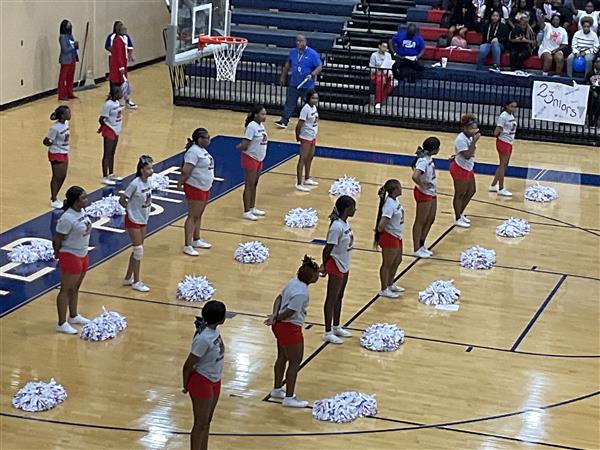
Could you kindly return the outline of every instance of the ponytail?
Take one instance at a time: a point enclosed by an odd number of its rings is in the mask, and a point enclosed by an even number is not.
[[[72,208],[75,203],[79,198],[85,191],[82,187],[76,186],[71,186],[66,193],[66,197],[63,203],[63,207],[62,209],[66,211],[70,208]]]
[[[439,139],[436,137],[427,137],[423,142],[422,146],[419,146],[416,151],[416,157],[413,161],[412,168],[415,169],[418,159],[423,158],[429,156],[433,153],[434,155],[439,149],[441,144]]]
[[[379,202],[376,220],[374,232],[374,243],[377,244],[379,240],[380,234],[378,230],[379,224],[382,217],[382,212],[386,199],[396,187],[400,186],[400,182],[396,179],[390,179],[385,182],[383,186],[378,190]]]
[[[188,138],[187,141],[185,148],[187,150],[189,150],[192,146],[196,144],[199,138],[204,137],[209,138],[209,134],[207,129],[203,128],[196,128],[193,132],[191,138]]]
[[[60,105],[52,112],[50,116],[50,120],[57,121],[58,121],[62,120],[65,114],[69,109],[70,108],[66,105]]]
[[[195,320],[195,326],[196,330],[194,336],[198,335],[208,327],[208,326],[222,323],[225,319],[226,315],[226,308],[223,302],[212,300],[206,303],[202,309],[201,317],[197,316]]]
[[[248,113],[245,121],[245,125],[243,126],[247,127],[251,122],[255,120],[255,118],[256,114],[260,113],[265,107],[261,104],[255,104]]]

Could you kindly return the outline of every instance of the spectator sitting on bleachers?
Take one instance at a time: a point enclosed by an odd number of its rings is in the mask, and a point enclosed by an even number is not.
[[[511,70],[523,70],[523,62],[533,54],[537,46],[537,41],[535,33],[529,24],[530,17],[525,13],[523,12],[518,23],[516,23],[515,28],[511,31],[509,40],[510,46],[510,60]]]
[[[516,4],[512,9],[509,15],[509,20],[506,22],[511,29],[515,27],[519,21],[522,14],[527,13],[529,16],[529,25],[532,26],[535,24],[535,17],[534,10],[531,8],[528,0],[517,0]]]
[[[592,69],[585,79],[585,84],[590,85],[590,93],[588,105],[588,109],[589,125],[595,127],[600,126],[600,55],[594,61]]]
[[[423,55],[426,47],[423,38],[419,35],[417,25],[410,23],[405,31],[400,31],[393,36],[390,42],[391,48],[395,54],[394,75],[395,78],[403,80],[413,83],[415,82],[417,73],[423,71],[424,66],[420,59]]]
[[[600,11],[594,11],[594,3],[590,0],[585,3],[584,10],[580,10],[576,9],[575,4],[571,3],[573,15],[578,25],[578,30],[582,29],[581,19],[585,17],[589,17],[592,21],[591,31],[596,34],[598,30],[598,24],[600,16]]]
[[[467,31],[480,31],[476,8],[471,0],[456,0],[450,15],[450,26],[448,30],[448,40],[451,41],[457,31],[464,40]]]
[[[581,30],[577,31],[574,35],[572,41],[572,52],[567,59],[567,72],[570,78],[573,76],[573,60],[577,57],[584,57],[586,62],[584,77],[591,71],[592,63],[599,48],[599,42],[598,35],[591,31],[593,21],[591,17],[585,16],[580,21]]]
[[[482,42],[479,48],[477,58],[477,69],[481,70],[490,51],[492,52],[493,70],[497,71],[499,70],[501,54],[507,42],[509,33],[507,26],[500,21],[500,16],[499,11],[494,10],[491,15],[489,24],[484,25],[482,36]]]
[[[539,49],[538,54],[543,62],[543,74],[547,76],[554,61],[555,67],[555,75],[561,76],[566,53],[568,52],[568,38],[567,31],[561,25],[561,16],[557,14],[552,16],[550,24],[540,20],[540,28],[543,33],[543,39]]]
[[[509,17],[509,10],[507,7],[503,6],[500,0],[486,0],[486,1],[481,10],[481,15],[483,24],[489,23],[491,19],[491,15],[494,11],[498,11],[500,15],[501,22],[504,23]]]
[[[379,109],[387,97],[393,89],[393,75],[391,69],[393,65],[393,61],[389,52],[388,51],[388,46],[387,41],[383,40],[379,42],[378,51],[372,53],[370,58],[371,80],[375,86],[375,108]]]
[[[560,16],[560,24],[565,30],[569,29],[572,23],[573,19],[573,13],[571,9],[564,6],[562,0],[552,0],[549,9],[544,2],[545,17],[544,18],[546,22],[550,22],[553,16],[558,15]]]

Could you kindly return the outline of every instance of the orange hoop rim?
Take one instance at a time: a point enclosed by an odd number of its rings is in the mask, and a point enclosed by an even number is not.
[[[223,44],[227,44],[231,45],[236,44],[247,44],[248,40],[245,38],[233,36],[210,36],[202,34],[198,36],[198,47],[201,51],[208,45]]]

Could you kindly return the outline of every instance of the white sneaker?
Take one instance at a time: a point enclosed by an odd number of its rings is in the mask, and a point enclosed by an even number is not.
[[[309,186],[317,186],[320,184],[312,178],[309,178],[305,180],[303,184]]]
[[[50,204],[50,206],[55,209],[62,209],[63,205],[63,202],[57,199],[57,200],[52,201],[51,199]]]
[[[352,337],[352,333],[344,329],[343,327],[339,326],[338,327],[334,326],[333,329],[334,336],[335,335],[339,337]]]
[[[304,408],[308,406],[308,402],[306,401],[298,400],[295,395],[291,397],[285,397],[282,402],[282,406],[286,407],[299,408]]]
[[[213,246],[211,244],[206,242],[201,239],[199,239],[192,242],[192,245],[194,248],[209,249]]]
[[[184,246],[183,249],[183,253],[184,253],[190,256],[198,256],[199,254],[199,252],[195,250],[192,246]]]
[[[103,179],[102,177],[102,184],[110,186],[115,186],[116,184],[116,182],[108,177],[104,177]]]
[[[266,216],[266,212],[259,209],[255,207],[250,210],[255,216]]]
[[[489,192],[498,192],[499,188],[498,190],[498,185],[490,185],[488,189]]]
[[[399,294],[395,292],[393,292],[388,288],[385,289],[380,291],[379,290],[379,295],[383,297],[392,298],[398,298],[399,296]]]
[[[123,279],[122,284],[124,286],[130,286],[134,284],[134,278],[132,277],[128,279]]]
[[[253,214],[252,211],[247,211],[242,214],[242,218],[252,221],[257,221],[258,219],[258,217]]]
[[[111,174],[107,177],[110,179],[114,181],[119,182],[123,180],[125,178],[118,176],[114,175],[116,174]]]
[[[433,252],[428,249],[429,248],[423,247],[422,248],[423,250],[431,256],[433,255]]]
[[[136,109],[138,108],[137,104],[135,104],[131,99],[126,102],[126,107],[130,109]]]
[[[513,194],[505,188],[502,189],[498,191],[498,195],[508,197],[512,197]]]
[[[415,253],[414,251],[414,256],[420,258],[430,258],[431,256],[431,254],[426,251],[423,247],[420,247]]]
[[[79,314],[74,317],[69,317],[68,322],[70,324],[78,324],[82,325],[86,324],[90,322],[90,320]]]
[[[68,322],[65,322],[61,325],[57,325],[56,327],[56,331],[62,333],[69,334],[73,335],[78,334],[78,330],[72,327]]]
[[[470,226],[470,224],[468,222],[464,221],[462,217],[455,221],[455,225],[462,228],[469,228]]]
[[[330,343],[335,344],[342,344],[343,340],[338,337],[332,332],[325,332],[323,336],[323,340]]]
[[[273,388],[270,393],[270,397],[274,398],[283,399],[286,397],[286,393],[285,389],[281,388]]]
[[[310,192],[310,189],[306,187],[303,185],[297,184],[296,186],[295,184],[295,189],[302,192]]]
[[[405,292],[405,288],[402,287],[394,284],[391,285],[387,288],[393,292],[402,293],[400,292]]]
[[[150,291],[150,288],[145,285],[142,281],[137,281],[139,282],[136,282],[131,285],[132,289],[133,289],[140,292],[146,292]]]
[[[381,104],[380,103],[376,103],[378,104],[375,104],[375,109],[379,109],[381,108]]]
[[[470,224],[471,222],[471,221],[468,217],[463,214],[459,217],[464,221],[465,221],[465,222]]]

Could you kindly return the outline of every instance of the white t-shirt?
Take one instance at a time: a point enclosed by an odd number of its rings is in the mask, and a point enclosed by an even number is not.
[[[302,327],[304,324],[308,306],[309,304],[309,294],[308,285],[301,281],[296,277],[289,281],[282,291],[281,294],[281,300],[279,312],[282,312],[288,309],[294,310],[294,314],[289,318],[283,321],[298,325]]]
[[[543,32],[543,40],[538,51],[538,55],[541,56],[545,53],[549,53],[557,49],[561,45],[567,45],[569,44],[567,31],[561,27],[554,27],[550,24],[546,22]]]
[[[83,210],[78,212],[70,208],[62,214],[57,223],[56,232],[65,236],[60,251],[72,254],[79,257],[83,257],[87,255],[92,228],[92,224],[90,220]]]
[[[208,379],[213,382],[218,382],[221,378],[223,369],[225,348],[223,341],[218,330],[206,327],[201,333],[194,336],[192,344],[191,353],[199,358],[198,362],[194,365],[194,370]]]
[[[100,116],[106,119],[104,123],[114,131],[116,135],[119,135],[122,127],[122,112],[123,108],[118,101],[114,101],[109,99],[105,103],[102,109]]]
[[[473,138],[467,137],[464,133],[460,133],[457,137],[455,141],[455,161],[458,166],[464,169],[469,171],[473,171],[474,165],[474,156],[470,158],[465,158],[461,152],[468,150]]]
[[[515,117],[511,114],[505,111],[499,115],[497,122],[497,126],[501,127],[501,131],[498,137],[499,140],[512,145],[514,141],[515,134],[517,129],[517,123]]]
[[[427,156],[418,159],[414,168],[423,172],[422,178],[426,184],[434,185],[433,186],[424,190],[418,185],[415,187],[425,194],[432,196],[436,196],[436,183],[437,185],[435,167],[432,156]]]
[[[70,137],[68,121],[66,121],[63,123],[56,121],[48,131],[47,137],[52,143],[48,149],[49,153],[60,154],[68,154],[69,150],[69,141]]]
[[[593,21],[591,28],[591,32],[597,33],[600,16],[600,11],[593,11],[590,13],[588,13],[584,10],[578,10],[577,14],[574,19],[577,21],[578,26],[578,30],[582,30],[581,19],[584,17],[591,17]]]
[[[194,143],[186,152],[184,156],[184,162],[193,165],[192,171],[189,177],[186,181],[186,184],[204,191],[209,191],[213,185],[214,177],[214,160],[207,150],[195,144]]]
[[[250,143],[247,148],[246,153],[251,157],[257,161],[262,162],[266,155],[268,139],[268,136],[263,125],[256,122],[257,121],[252,121],[246,128],[244,138],[250,141]]]
[[[331,225],[328,231],[327,238],[327,244],[333,244],[333,248],[330,255],[334,260],[340,272],[347,273],[350,267],[353,245],[353,234],[349,225],[344,221],[340,219],[336,219]]]
[[[404,220],[404,211],[398,200],[387,197],[382,208],[382,217],[385,217],[389,219],[388,223],[385,225],[384,230],[388,233],[401,240],[403,236]]]
[[[312,140],[316,139],[318,131],[318,112],[316,106],[310,106],[309,104],[305,104],[301,110],[300,114],[299,119],[304,121],[303,125],[300,132],[299,137],[306,140]]]
[[[124,195],[129,199],[126,208],[129,219],[133,222],[140,225],[147,225],[151,209],[152,200],[151,195],[151,186],[149,182],[143,182],[140,177],[136,177],[125,190]]]

